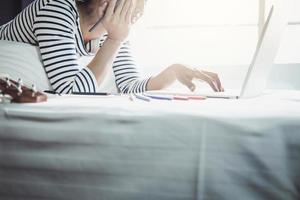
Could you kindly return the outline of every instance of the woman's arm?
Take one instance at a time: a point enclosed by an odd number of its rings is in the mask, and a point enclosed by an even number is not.
[[[170,66],[157,75],[152,77],[149,81],[147,85],[147,90],[161,90],[166,88],[172,85],[176,80],[176,76],[174,70],[172,66]]]
[[[97,78],[98,84],[101,84],[104,79],[106,75],[107,70],[112,66],[116,80],[116,84],[121,93],[143,92],[146,91],[146,86],[148,82],[149,78],[141,79],[137,67],[131,54],[129,42],[121,42],[128,36],[131,25],[131,19],[132,15],[133,7],[132,1],[122,1],[117,9],[113,12],[114,3],[115,5],[116,0],[112,0],[109,5],[105,14],[102,24],[107,32],[107,37],[105,41],[90,64],[88,66],[93,72]],[[118,10],[123,6],[122,11]]]
[[[40,49],[41,56],[44,68],[50,83],[54,91],[61,93],[84,92],[96,92],[98,86],[96,78],[89,68],[81,68],[78,64],[78,58],[76,52],[76,40],[75,31],[77,27],[76,24],[76,14],[71,11],[69,6],[66,1],[65,1],[57,6],[58,2],[50,1],[45,7],[41,7],[34,19],[33,31]]]
[[[93,59],[88,65],[88,67],[93,73],[96,77],[98,85],[100,85],[103,81],[106,75],[108,70],[112,64],[116,54],[120,47],[121,43],[120,41],[112,40],[109,38],[107,38],[103,44],[103,45],[98,51]]]
[[[96,55],[93,60],[89,63],[88,67],[94,74],[97,80],[98,84],[102,83],[110,66],[112,66],[113,61],[122,43],[122,41],[126,39],[130,31],[131,25],[131,20],[133,12],[134,7],[133,0],[123,1],[115,8],[117,0],[113,0],[109,2],[109,3],[103,19],[101,23],[107,32],[107,38],[102,47],[98,51]]]
[[[149,80],[149,78],[141,78],[140,72],[139,71],[134,58],[132,54],[130,45],[129,41],[124,43],[123,43],[113,63],[113,69],[116,80],[116,84],[121,93],[136,93],[145,92],[146,90],[146,86]]]

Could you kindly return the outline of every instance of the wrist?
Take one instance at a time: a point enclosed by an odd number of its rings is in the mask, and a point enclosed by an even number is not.
[[[109,39],[113,41],[122,42],[128,37],[124,37],[124,36],[119,34],[111,33],[108,32],[107,39]]]
[[[167,67],[166,69],[157,75],[153,77],[152,76],[148,82],[147,86],[147,90],[159,90],[164,89],[168,87],[172,84],[173,84],[176,79],[175,70],[176,67],[172,65],[172,66]]]
[[[168,86],[174,83],[177,79],[177,66],[175,65],[170,65],[172,66],[167,67],[161,74],[165,82],[165,85]]]
[[[121,45],[123,41],[123,40],[118,39],[114,39],[108,36],[106,40],[106,42],[116,45]]]
[[[179,64],[174,64],[172,65],[167,68],[169,75],[170,76],[174,79],[177,79],[177,74],[179,70],[180,66]]]

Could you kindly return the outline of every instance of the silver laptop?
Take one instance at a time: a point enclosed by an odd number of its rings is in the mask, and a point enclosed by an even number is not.
[[[269,74],[278,51],[283,36],[285,31],[286,26],[288,22],[288,6],[285,0],[278,0],[272,7],[270,11],[267,19],[265,23],[259,39],[257,45],[256,50],[246,76],[244,80],[242,88],[239,90],[230,90],[223,92],[218,93],[216,92],[197,92],[197,95],[201,95],[206,96],[209,98],[232,98],[236,99],[241,98],[249,98],[259,96],[263,91],[265,89]]]

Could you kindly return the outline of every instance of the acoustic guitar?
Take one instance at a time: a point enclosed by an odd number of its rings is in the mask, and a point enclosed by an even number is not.
[[[13,80],[7,77],[0,77],[0,103],[2,102],[3,103],[9,101],[9,102],[18,103],[34,103],[43,102],[47,101],[47,95],[41,92],[37,91],[37,90],[34,84],[31,88],[30,88],[24,85],[22,79],[18,79],[18,81]]]

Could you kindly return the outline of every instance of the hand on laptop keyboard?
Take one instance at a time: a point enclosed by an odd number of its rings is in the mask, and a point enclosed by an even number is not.
[[[183,65],[174,65],[174,71],[176,75],[177,80],[181,83],[187,86],[191,91],[195,91],[196,87],[194,83],[193,84],[193,79],[203,81],[209,84],[212,89],[216,92],[224,92],[224,88],[223,88],[220,80],[218,74],[211,72],[198,69],[191,69]]]
[[[223,92],[224,90],[222,86],[221,82],[217,74],[212,72],[197,69],[193,69],[180,64],[173,64],[154,77],[153,78],[152,76],[147,85],[147,89],[148,91],[155,90],[161,90],[166,88],[173,84],[176,80],[180,82],[182,84],[189,88],[189,90],[193,92],[196,90],[196,86],[193,82],[194,80],[203,81],[207,83],[215,92]]]

